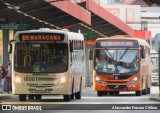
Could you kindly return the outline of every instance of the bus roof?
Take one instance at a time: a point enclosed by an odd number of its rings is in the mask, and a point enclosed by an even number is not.
[[[27,30],[21,31],[17,31],[18,34],[22,33],[26,33],[31,32],[29,33],[41,32],[50,33],[54,32],[59,33],[65,33],[63,34],[70,32],[71,33],[75,33],[73,32],[68,31],[70,30],[65,29],[59,30],[55,29],[41,28],[40,29],[34,30]]]

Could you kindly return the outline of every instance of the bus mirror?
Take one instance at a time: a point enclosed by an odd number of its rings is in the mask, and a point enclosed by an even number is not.
[[[12,52],[12,44],[9,45],[9,49],[8,53],[11,54]]]
[[[142,58],[145,58],[146,56],[145,50],[143,50],[142,54]]]
[[[12,52],[12,42],[15,40],[11,40],[8,48],[9,48],[8,53],[11,54]]]
[[[93,50],[90,50],[89,53],[89,60],[92,60],[93,58]]]
[[[141,54],[142,58],[145,58],[146,56],[145,50],[143,46],[141,46]]]
[[[70,42],[70,52],[73,52],[73,44],[74,43]]]

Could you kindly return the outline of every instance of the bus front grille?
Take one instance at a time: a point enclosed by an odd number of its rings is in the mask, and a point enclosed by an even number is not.
[[[55,81],[59,79],[55,78],[48,78],[40,77],[39,76],[38,81]]]
[[[31,88],[28,89],[30,93],[49,93],[53,91],[55,89],[47,89],[39,91],[35,89]]]
[[[58,86],[54,84],[33,84],[29,83],[27,84],[28,86],[28,91],[32,93],[49,93],[53,91],[53,89],[54,91],[53,86],[54,88]]]
[[[44,87],[42,86],[46,87],[51,86],[55,86],[55,84],[51,83],[53,84],[36,84],[28,83],[26,84],[30,87],[37,87],[41,86]]]
[[[125,90],[126,89],[126,85],[108,85],[107,88],[111,90]]]
[[[30,87],[51,87],[55,86],[55,84],[26,84]]]

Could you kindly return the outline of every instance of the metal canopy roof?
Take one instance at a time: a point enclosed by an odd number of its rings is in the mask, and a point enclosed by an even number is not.
[[[59,2],[55,2],[57,0],[0,0],[0,24],[11,24],[9,23],[16,24],[29,24],[29,28],[27,29],[37,29],[43,27],[53,28],[57,28],[61,29],[66,28],[72,31],[76,32],[80,29],[83,34],[85,34],[85,39],[93,40],[99,37],[109,36],[116,35],[124,35],[129,34],[130,36],[129,32],[125,32],[121,29],[118,28],[114,25],[103,19],[98,15],[97,15],[93,12],[91,12],[91,26],[89,21],[89,16],[90,12],[86,10],[86,2],[80,3],[75,7],[77,7],[78,6],[77,13],[79,13],[78,11],[81,10],[81,14],[75,15],[69,13],[73,13],[73,11],[69,9],[69,12],[65,12],[65,4],[63,4],[63,7],[57,7],[61,5],[55,5]],[[68,1],[68,3],[72,6],[76,5],[72,3],[73,2]],[[60,2],[58,3],[63,3],[65,1],[58,1]],[[84,19],[87,18],[86,20]]]
[[[22,23],[29,24],[29,29],[34,29],[42,27],[54,27],[56,26],[61,28],[65,26],[66,26],[79,23],[81,21],[68,14],[53,6],[43,0],[2,0],[4,1],[0,1],[0,17],[1,23],[18,23],[16,24]],[[54,26],[52,25],[56,25]]]
[[[81,30],[83,34],[85,34],[86,39],[93,40],[91,39],[95,40],[98,37],[102,37],[116,35],[124,35],[129,34],[127,35],[133,36],[134,32],[134,30],[130,27],[128,25],[128,29],[132,29],[132,34],[127,32],[126,31],[123,27],[123,29],[118,29],[120,28],[116,27],[117,26],[112,24],[114,23],[112,20],[111,24],[105,17],[103,20],[103,16],[107,15],[105,14],[108,13],[109,13],[111,17],[114,20],[115,17],[111,14],[109,12],[104,12],[104,9],[93,1],[94,0],[84,0],[82,1],[86,1],[78,4],[78,5],[91,12],[91,25],[88,25],[83,23],[70,26],[66,26],[69,30],[77,32],[75,31]],[[99,10],[105,13],[102,14],[101,12],[101,15],[93,13],[92,14],[92,9],[87,8],[86,4],[92,4],[90,3],[94,3],[96,4],[95,9]],[[120,24],[124,22],[120,21],[117,17],[117,20]],[[63,6],[62,3],[59,7],[61,8],[60,6]],[[126,28],[126,24],[122,24],[125,26]],[[51,0],[46,0],[49,1]],[[122,31],[124,30],[125,32]],[[100,7],[97,7],[98,6]]]
[[[95,30],[99,32],[99,33],[109,37],[109,36],[118,35],[127,35],[127,33],[126,33],[122,30],[117,27],[109,22],[107,22],[109,21],[104,19],[106,18],[99,17],[103,15],[104,17],[106,14],[106,13],[105,11],[105,15],[104,14],[100,15],[101,11],[104,11],[104,10],[97,9],[99,10],[101,10],[97,12],[100,14],[94,14],[97,13],[92,11],[94,10],[87,8],[87,9],[91,11],[91,21],[92,19],[91,24],[91,26],[85,25],[89,27],[90,27]],[[81,6],[85,8],[86,8],[86,2],[79,4]],[[92,9],[96,9],[99,7],[95,7],[100,5],[96,5],[92,7],[94,8]],[[111,17],[113,19],[112,17],[114,16],[112,14],[109,16],[113,16]],[[88,0],[88,1],[93,3],[93,2]],[[128,35],[130,35],[129,33]]]

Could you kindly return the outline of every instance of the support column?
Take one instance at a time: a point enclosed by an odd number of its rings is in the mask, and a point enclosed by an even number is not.
[[[9,39],[8,44],[11,42],[9,41],[14,39],[15,31],[16,30],[9,30]],[[12,61],[11,54],[9,54],[9,60]]]
[[[2,35],[3,41],[3,66],[6,66],[6,64],[9,59],[8,49],[9,37],[9,30],[3,30],[3,37]]]
[[[85,49],[86,63],[86,87],[91,87],[92,85],[92,67],[91,63],[89,59],[89,51],[91,47],[90,45],[85,45]]]

